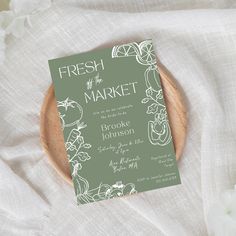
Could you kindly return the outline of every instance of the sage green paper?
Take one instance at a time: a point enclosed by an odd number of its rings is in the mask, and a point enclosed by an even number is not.
[[[139,43],[135,42],[116,46],[109,48],[51,60],[49,62],[51,74],[54,84],[59,115],[63,131],[66,151],[68,156],[78,204],[82,204],[122,196],[173,185],[180,184],[180,179],[176,163],[170,128],[165,105],[153,48],[151,39]]]

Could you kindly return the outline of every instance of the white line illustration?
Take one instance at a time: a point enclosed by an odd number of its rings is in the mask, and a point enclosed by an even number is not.
[[[133,194],[137,192],[133,183],[123,184],[119,181],[112,185],[100,183],[98,187],[91,189],[90,188],[88,180],[83,177],[79,175],[79,171],[83,168],[83,164],[91,159],[91,156],[85,150],[89,149],[93,146],[89,143],[85,143],[84,138],[82,135],[81,129],[82,129],[88,126],[82,122],[83,112],[82,106],[78,102],[71,100],[68,96],[65,100],[57,102],[60,117],[63,130],[66,129],[70,129],[69,135],[66,139],[65,145],[69,162],[71,166],[72,177],[74,184],[78,204],[83,204],[91,202],[114,198],[115,197],[123,196],[129,194]],[[66,116],[70,116],[69,118]]]
[[[148,137],[151,144],[154,145],[164,146],[168,144],[169,144],[172,139],[171,132],[168,120],[166,108],[164,104],[162,104],[163,98],[163,92],[157,78],[157,74],[158,70],[156,65],[150,65],[146,70],[144,75],[145,79],[146,86],[147,88],[145,92],[146,93],[146,97],[142,99],[142,103],[146,104],[150,104],[147,109],[146,113],[153,116],[153,120],[148,121]]]
[[[135,185],[132,183],[124,184],[123,185],[121,181],[117,181],[115,184],[111,185],[101,183],[98,187],[93,189],[89,189],[89,184],[87,180],[82,177],[78,175],[77,175],[74,181],[78,187],[76,189],[76,193],[77,199],[79,204],[82,204],[97,201],[114,198],[137,193],[135,189]]]
[[[169,144],[172,139],[171,132],[167,116],[166,108],[163,102],[163,94],[162,90],[158,76],[158,67],[157,69],[155,54],[151,40],[147,40],[140,43],[132,43],[114,46],[112,50],[112,58],[123,57],[135,57],[138,63],[149,67],[145,71],[144,76],[146,87],[145,94],[146,92],[146,97],[142,99],[142,103],[146,104],[151,103],[148,107],[146,113],[153,116],[152,120],[148,121],[148,136],[149,142],[153,145],[165,146],[165,145]]]
[[[112,58],[120,57],[124,57],[135,56],[137,61],[141,64],[144,65],[151,65],[156,63],[155,54],[151,41],[152,40],[147,40],[140,43],[139,44],[135,42],[121,45],[114,46],[112,50]]]
[[[65,100],[57,102],[57,106],[59,109],[59,116],[61,120],[62,126],[62,128],[74,126],[75,124],[79,123],[82,118],[83,114],[83,110],[79,103],[70,99],[68,96]],[[75,121],[74,118],[74,117],[76,117]]]
[[[77,174],[78,170],[82,169],[82,162],[84,162],[92,158],[91,157],[85,150],[91,148],[91,144],[87,143],[85,143],[84,138],[80,130],[88,126],[82,122],[81,122],[83,115],[83,110],[81,105],[77,102],[67,97],[66,99],[62,101],[58,101],[57,106],[58,106],[59,114],[61,121],[63,129],[68,128],[72,128],[69,133],[68,137],[66,139],[65,146],[67,153],[68,158],[70,163],[72,167],[72,176],[75,176]],[[76,126],[73,129],[72,126]]]

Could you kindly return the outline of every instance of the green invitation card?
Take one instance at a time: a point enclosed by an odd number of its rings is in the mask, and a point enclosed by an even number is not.
[[[70,166],[78,204],[83,204],[127,195],[173,185],[180,184],[180,179],[178,171],[169,123],[154,52],[151,39],[138,43],[134,42],[99,50],[51,60],[49,62],[50,70],[54,85],[58,111],[64,136],[64,140]]]

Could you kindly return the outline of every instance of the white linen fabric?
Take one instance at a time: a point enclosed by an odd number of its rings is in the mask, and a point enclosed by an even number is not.
[[[7,37],[6,61],[0,68],[0,224],[0,235],[60,235],[134,235],[203,236],[212,234],[207,229],[207,216],[210,206],[215,202],[222,191],[232,188],[236,181],[236,45],[236,8],[235,1],[187,0],[174,1],[154,0],[141,1],[127,0],[118,1],[114,0],[106,1],[101,0],[67,1],[53,1],[51,8],[32,17],[31,19],[33,27],[27,29],[23,37],[19,39]],[[120,43],[142,40],[152,38],[158,59],[173,75],[184,93],[188,111],[188,133],[184,153],[178,164],[182,181],[182,185],[142,193],[130,197],[111,200],[80,206],[76,205],[73,187],[68,185],[53,169],[40,145],[39,136],[39,118],[40,110],[45,93],[51,82],[47,60]]]

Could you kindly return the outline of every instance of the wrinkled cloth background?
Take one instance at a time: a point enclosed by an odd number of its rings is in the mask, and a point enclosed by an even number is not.
[[[28,29],[22,38],[18,39],[11,37],[7,39],[6,59],[4,65],[0,66],[0,220],[0,235],[62,235],[148,235],[189,236],[196,235],[203,236],[211,234],[207,230],[207,216],[209,209],[221,192],[232,187],[236,182],[236,8],[236,1],[186,0],[173,1],[158,0],[136,1],[132,0],[108,1],[99,0],[57,1],[53,2],[51,8],[31,18],[33,27]],[[51,82],[47,60],[54,58],[95,49],[99,47],[149,38],[153,39],[157,57],[161,62],[173,75],[184,93],[188,111],[188,134],[185,148],[182,158],[178,163],[182,181],[182,185],[151,191],[126,198],[116,199],[77,207],[73,188],[62,179],[49,164],[47,157],[40,146],[39,129],[40,110],[45,93]]]

